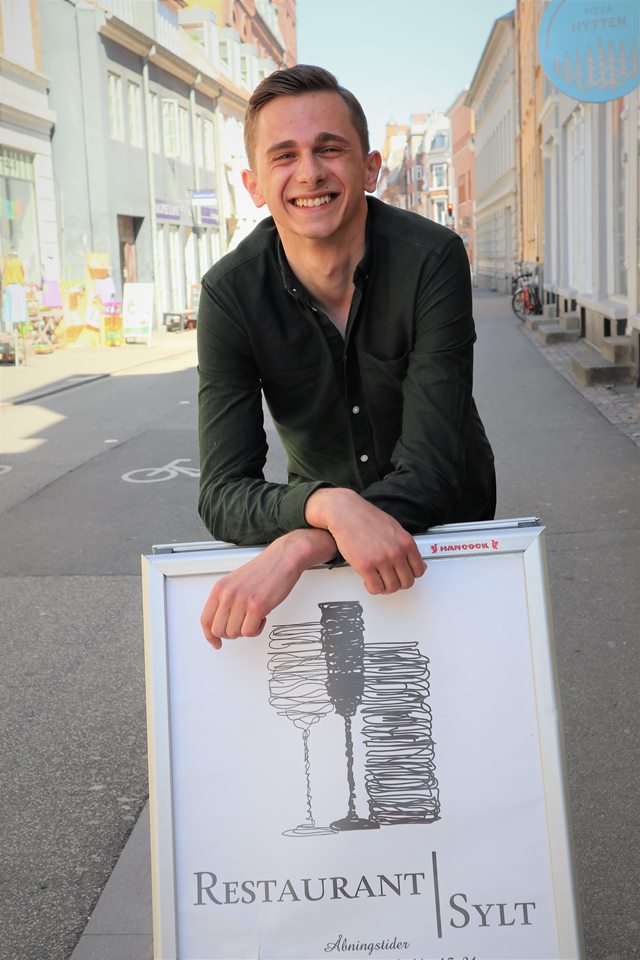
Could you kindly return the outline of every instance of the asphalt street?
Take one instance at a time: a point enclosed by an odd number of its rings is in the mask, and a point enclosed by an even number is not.
[[[1,817],[3,866],[0,888],[0,960],[67,960],[144,805],[147,789],[139,556],[156,543],[207,539],[195,508],[197,454],[195,353],[187,345],[182,353],[155,359],[81,385],[2,409],[2,465],[13,469],[0,473],[0,592],[3,663],[0,752],[3,781]],[[640,560],[637,495],[640,478],[640,448],[609,422],[565,381],[522,332],[504,297],[476,295],[477,329],[476,398],[496,454],[498,474],[498,517],[540,515],[545,522],[582,912],[588,960],[628,960],[640,956],[640,841],[637,694],[640,669],[638,572]],[[283,476],[282,456],[270,428],[270,478]]]
[[[0,813],[3,870],[0,882],[0,957],[4,960],[67,960],[147,798],[146,741],[140,578],[140,556],[157,543],[209,539],[196,511],[198,457],[194,337],[183,336],[182,346],[144,363],[145,348],[140,346],[133,365],[111,375],[82,382],[83,357],[69,354],[65,362],[79,373],[41,386],[37,400],[18,395],[0,411],[1,443],[0,473],[0,526],[3,548],[0,552],[0,627],[3,651],[0,756],[3,786]]]

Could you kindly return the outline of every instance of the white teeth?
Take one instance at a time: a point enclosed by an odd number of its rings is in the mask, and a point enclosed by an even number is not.
[[[297,198],[294,200],[294,204],[299,207],[317,207],[329,203],[331,199],[331,195],[325,195],[325,196],[312,199]]]

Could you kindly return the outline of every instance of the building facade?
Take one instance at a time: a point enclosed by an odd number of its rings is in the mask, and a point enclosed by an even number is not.
[[[543,3],[519,1],[516,6],[514,23],[517,54],[516,61],[517,108],[516,137],[516,152],[518,193],[517,216],[517,259],[524,269],[541,274],[545,258],[544,245],[544,180],[541,127],[540,122],[543,100],[550,86],[541,66],[538,51],[538,39],[541,21],[545,8]]]
[[[58,236],[51,140],[57,117],[49,99],[50,80],[43,64],[39,10],[36,0],[25,0],[21,4],[11,0],[0,0],[0,268],[10,253],[15,251],[23,265],[27,282],[39,286],[46,280],[57,283],[61,270]]]
[[[514,16],[513,11],[495,21],[464,102],[474,111],[475,121],[476,194],[475,222],[476,264],[476,281],[479,286],[505,293],[510,291],[517,260],[517,178],[515,141],[516,121],[516,92],[514,54]]]
[[[453,220],[449,208],[451,201],[450,191],[451,187],[450,177],[451,167],[451,141],[450,120],[443,111],[434,111],[429,116],[429,120],[424,135],[424,145],[422,156],[425,174],[425,212],[427,217],[443,225],[452,226]]]
[[[451,186],[450,195],[453,208],[453,227],[460,235],[464,243],[472,270],[475,271],[474,212],[475,188],[475,167],[474,116],[472,111],[465,103],[467,92],[465,89],[456,99],[447,112],[451,126]]]
[[[212,9],[188,7],[186,0],[155,0],[146,4],[125,0],[96,0],[90,4],[70,0],[41,0],[39,9],[43,34],[43,60],[51,80],[51,99],[58,116],[52,143],[60,216],[60,243],[63,274],[67,282],[81,284],[90,260],[106,268],[113,283],[113,297],[121,299],[124,282],[154,281],[156,322],[164,312],[188,310],[194,302],[202,273],[251,229],[261,216],[241,187],[241,170],[246,164],[242,135],[244,114],[250,91],[284,59],[284,46],[278,46],[277,61],[263,56],[232,27],[220,26]],[[277,6],[257,3],[251,7],[255,34],[260,21],[262,33],[276,43]],[[260,19],[260,7],[265,7],[268,24]]]

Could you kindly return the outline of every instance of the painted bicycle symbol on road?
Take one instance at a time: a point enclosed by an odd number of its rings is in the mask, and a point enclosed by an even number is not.
[[[120,476],[124,481],[132,483],[151,483],[160,482],[173,479],[182,474],[191,477],[198,477],[200,473],[198,468],[179,465],[191,463],[191,460],[182,458],[174,460],[162,467],[145,467],[132,470]]]

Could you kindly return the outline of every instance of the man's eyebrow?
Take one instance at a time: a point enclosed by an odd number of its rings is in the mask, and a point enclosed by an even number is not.
[[[292,148],[296,146],[296,142],[292,140],[285,140],[272,145],[268,147],[267,152],[270,153],[276,151]]]
[[[337,142],[347,144],[350,142],[347,138],[339,134],[327,131],[321,131],[316,137],[314,142],[318,143]],[[267,148],[267,153],[271,153],[294,148],[298,146],[297,142],[293,140],[285,140],[277,143],[273,144]]]
[[[350,141],[345,137],[339,134],[326,131],[322,131],[316,138],[316,142],[323,143],[330,141],[336,141],[342,143],[348,144]]]

